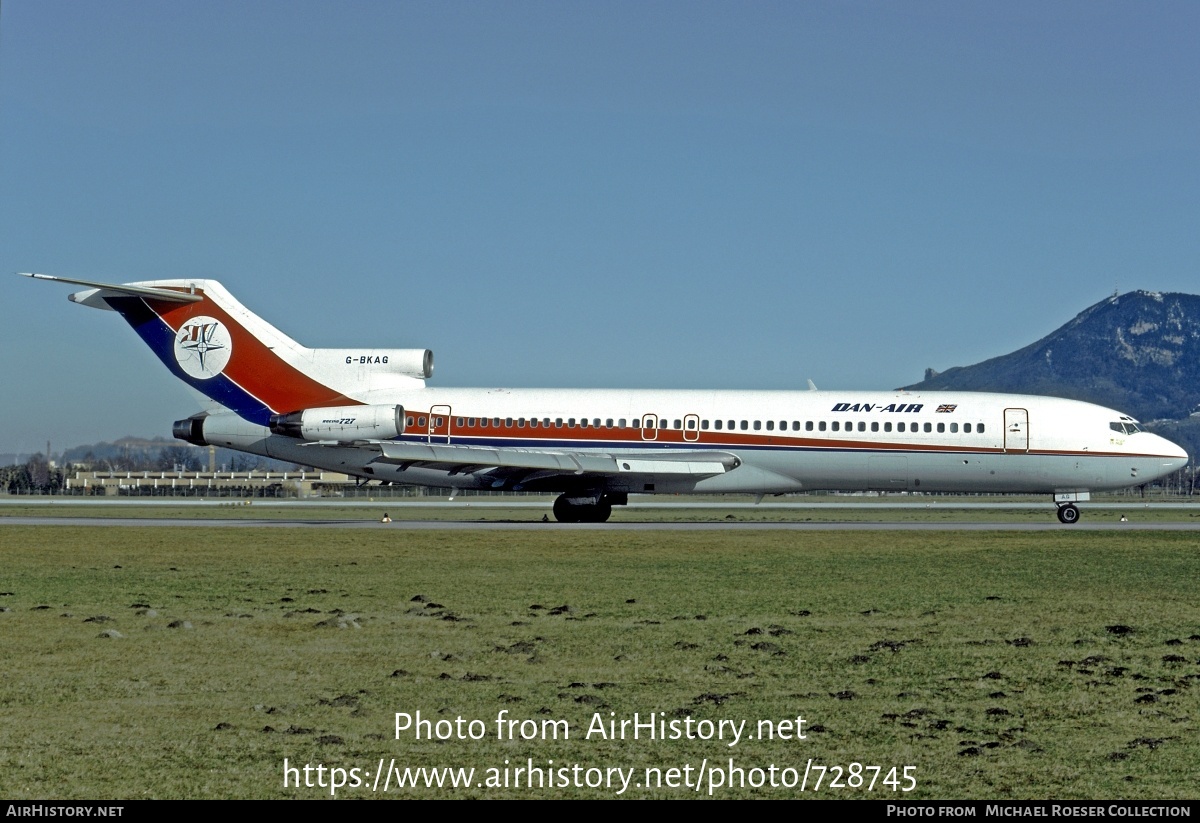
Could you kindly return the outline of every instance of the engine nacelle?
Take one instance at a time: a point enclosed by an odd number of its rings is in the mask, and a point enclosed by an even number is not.
[[[172,431],[174,437],[197,446],[205,446],[209,445],[204,436],[204,422],[207,416],[206,414],[198,414],[186,419],[174,421]]]
[[[433,352],[427,349],[313,349],[312,354],[315,363],[323,367],[335,369],[335,373],[345,367],[356,366],[365,368],[376,374],[390,374],[419,379],[429,379],[433,373]]]
[[[342,441],[357,440],[388,440],[399,436],[404,430],[405,415],[403,407],[398,405],[359,405],[353,406],[315,408],[284,414],[271,415],[270,428],[272,433],[311,441],[330,440]]]

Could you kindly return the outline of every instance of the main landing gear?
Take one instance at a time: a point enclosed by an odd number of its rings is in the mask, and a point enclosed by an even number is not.
[[[1061,523],[1070,525],[1078,522],[1080,516],[1080,512],[1077,506],[1072,503],[1058,505],[1057,517]]]
[[[617,499],[614,495],[603,494],[598,497],[572,497],[564,493],[556,499],[553,505],[553,513],[556,520],[563,523],[604,523],[610,518],[613,504],[620,505],[625,501]]]

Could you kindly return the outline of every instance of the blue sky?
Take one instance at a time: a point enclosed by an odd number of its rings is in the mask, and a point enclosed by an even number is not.
[[[118,282],[178,276],[218,278],[250,308],[307,345],[429,347],[438,357],[434,385],[756,388],[891,388],[921,379],[924,369],[969,364],[1028,344],[1115,290],[1200,291],[1200,5],[1190,2],[1121,3],[287,2],[71,2],[4,0],[0,22],[0,453],[159,433],[198,407],[116,315],[69,305],[66,288],[13,277],[20,270]]]

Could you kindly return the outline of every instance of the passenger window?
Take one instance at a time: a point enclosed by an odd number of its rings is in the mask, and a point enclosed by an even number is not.
[[[679,419],[675,419],[674,422],[673,428],[676,430],[680,430],[682,427],[681,422]]]
[[[427,419],[423,416],[418,418],[418,425],[421,427],[425,427],[427,423]]]
[[[748,421],[744,420],[743,420],[741,421],[740,422],[740,427],[742,431],[748,430],[749,426],[748,425]]]
[[[610,419],[606,419],[605,426],[607,428],[611,429],[613,426],[613,419],[609,418]]]
[[[977,433],[984,433],[985,429],[984,424],[981,423],[977,425]]]
[[[723,426],[723,421],[718,419],[714,421],[714,428],[717,430],[721,430]]]
[[[876,420],[871,423],[871,431],[874,432],[878,432],[879,430],[879,424]]]
[[[727,428],[732,431],[736,428],[734,420],[729,420],[727,424]]]
[[[709,428],[709,420],[706,419],[701,421],[701,429],[704,430],[708,430]]]
[[[476,418],[469,418],[467,422],[468,427],[475,427],[477,422]]]
[[[576,422],[575,418],[570,418],[568,421],[568,427],[575,427],[576,423]]]
[[[930,433],[932,430],[932,424],[928,422],[925,422],[923,428],[926,433]]]
[[[479,422],[481,427],[484,428],[488,427],[488,419],[484,418],[481,418]]]
[[[412,416],[407,416],[406,419],[406,425],[410,427],[414,425],[414,417]]]
[[[627,428],[627,421],[625,418],[621,418],[620,420],[619,418],[619,426],[622,430],[623,429]]]
[[[593,418],[593,426],[598,429],[601,425],[601,421],[599,418],[595,418],[594,420]]]
[[[892,423],[890,422],[885,422],[884,425],[884,431],[887,432],[891,432],[892,430]]]
[[[944,433],[945,431],[945,424],[940,422],[937,425],[937,432],[940,433]]]
[[[831,426],[831,430],[834,431],[839,431],[839,427],[840,427],[839,421],[832,421]]]
[[[579,422],[580,427],[583,428],[587,428],[588,426],[588,422],[586,418],[581,418]]]
[[[774,421],[773,421],[768,420],[766,424],[766,427],[768,431],[773,431],[774,429]]]
[[[539,424],[537,418],[532,418],[529,422],[530,428],[537,428]]]
[[[509,428],[513,428],[514,420],[511,418],[506,418],[505,421],[505,426]]]
[[[899,422],[897,425],[897,431],[899,432],[903,432],[906,430],[904,422]]]
[[[818,424],[818,430],[822,432],[826,431],[827,425],[825,421],[820,421]]]
[[[696,421],[693,419],[685,420],[686,424],[686,428],[690,430],[696,430]]]
[[[860,432],[866,432],[866,425],[865,421],[859,421],[857,425],[857,430]]]
[[[956,422],[950,424],[950,429],[951,433],[958,433],[959,427]]]
[[[465,426],[464,425],[464,418],[460,417],[459,416],[456,420],[455,425],[459,427]]]
[[[795,431],[799,431],[801,427],[800,425],[800,421],[792,421],[792,430]]]
[[[548,428],[552,425],[551,424],[550,418],[544,418],[542,422],[544,427]]]
[[[761,428],[761,421],[757,420],[753,422],[753,429],[757,431],[762,429]]]
[[[563,420],[561,417],[554,418],[554,427],[556,428],[562,429]]]
[[[806,421],[805,426],[805,430],[808,431],[813,431],[813,421]]]
[[[964,433],[971,433],[972,431],[972,424],[968,423],[964,424],[963,429]]]

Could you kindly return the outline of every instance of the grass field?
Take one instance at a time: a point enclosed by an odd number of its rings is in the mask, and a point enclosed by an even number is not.
[[[284,787],[284,764],[361,769],[369,785],[339,790],[339,797],[609,797],[620,788],[512,787],[516,767],[567,768],[636,770],[623,796],[695,796],[689,787],[638,788],[649,769],[687,768],[690,781],[732,761],[753,782],[753,768],[862,765],[884,767],[874,789],[808,785],[805,796],[963,798],[1190,798],[1200,757],[1200,607],[1194,590],[1200,567],[1194,535],[1162,533],[693,533],[328,531],[0,526],[0,633],[5,643],[0,695],[0,794],[8,798],[321,797],[331,789]],[[747,721],[740,740],[608,740],[583,736],[593,719],[632,719],[634,712],[679,721]],[[370,791],[381,758],[386,766],[473,767],[477,783],[508,763],[508,785]],[[419,740],[395,729],[395,713],[417,713],[427,720],[482,720],[484,739]],[[517,720],[567,721],[569,740],[499,740],[495,721],[501,710]],[[758,722],[804,718],[803,740],[757,740]],[[719,797],[786,797],[799,789],[744,786],[715,788]],[[909,766],[917,784],[907,795],[881,783],[889,769]]]

